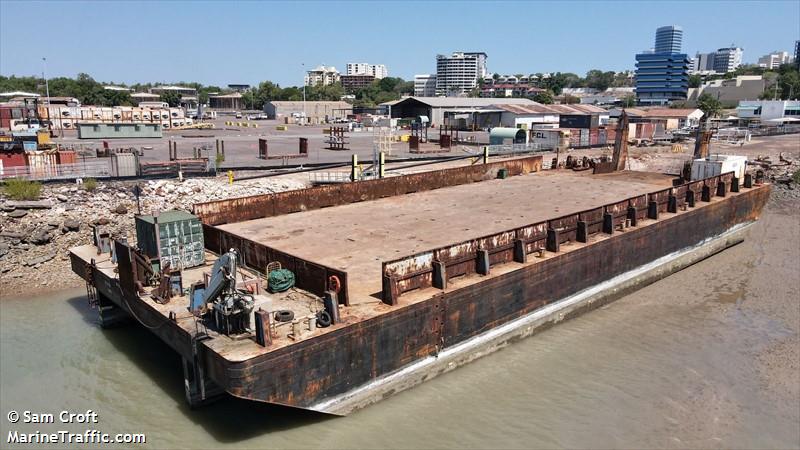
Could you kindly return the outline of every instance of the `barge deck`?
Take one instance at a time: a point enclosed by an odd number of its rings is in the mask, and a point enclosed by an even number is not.
[[[629,172],[598,175],[568,171],[541,171],[541,157],[530,157],[420,174],[195,205],[195,213],[203,220],[207,265],[183,271],[184,280],[201,280],[215,257],[235,248],[242,258],[242,286],[264,277],[268,264],[278,262],[296,275],[297,287],[284,294],[256,293],[256,305],[264,310],[291,309],[301,318],[321,308],[323,296],[334,300],[340,319],[330,327],[308,330],[298,337],[289,336],[289,327],[275,328],[271,344],[261,346],[254,337],[232,338],[209,329],[187,310],[189,298],[183,294],[164,306],[150,298],[151,289],[140,295],[134,287],[129,248],[117,241],[117,264],[112,264],[91,245],[71,250],[73,268],[97,292],[101,313],[134,317],[178,352],[183,358],[189,404],[200,404],[223,392],[249,399],[343,415],[471,359],[470,355],[450,360],[449,366],[424,369],[421,364],[548,308],[556,311],[564,299],[634,272],[661,258],[677,258],[687,250],[712,240],[717,251],[736,243],[727,234],[757,219],[769,195],[769,185],[744,183],[730,173],[673,186],[673,178],[660,174]],[[617,287],[610,284],[603,302],[590,300],[569,311],[583,311],[614,298]],[[638,282],[642,285],[681,268],[674,265]],[[497,179],[501,168],[511,177]],[[565,318],[560,312],[549,323]]]

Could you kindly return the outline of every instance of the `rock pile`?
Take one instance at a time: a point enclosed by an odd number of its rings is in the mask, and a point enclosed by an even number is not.
[[[182,182],[175,180],[162,180],[131,182],[98,182],[95,190],[91,192],[76,184],[46,184],[42,189],[40,204],[46,207],[29,208],[4,198],[0,190],[0,296],[14,293],[31,292],[80,285],[80,280],[71,273],[68,254],[69,247],[91,243],[91,225],[98,225],[113,236],[126,236],[131,243],[135,241],[134,215],[140,206],[143,214],[174,209],[191,211],[192,204],[211,200],[254,195],[304,188],[305,182],[279,177],[239,182],[229,185],[226,178],[189,179]],[[138,184],[141,189],[138,205],[133,188]]]

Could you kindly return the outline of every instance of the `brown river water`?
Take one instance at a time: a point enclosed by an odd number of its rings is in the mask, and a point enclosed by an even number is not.
[[[772,206],[762,220],[750,228],[745,242],[591,313],[562,324],[344,418],[230,399],[194,411],[184,403],[180,358],[142,327],[130,326],[112,330],[100,330],[81,290],[70,290],[36,298],[4,298],[0,304],[0,447],[11,447],[5,442],[10,430],[22,432],[95,429],[110,433],[146,433],[147,447],[348,448],[402,447],[407,448],[796,448],[800,447],[800,365],[798,359],[800,320],[800,228],[798,204]],[[10,410],[55,413],[57,424],[10,424],[6,417]],[[98,412],[98,424],[59,424],[58,413],[62,410],[77,412],[89,409]]]

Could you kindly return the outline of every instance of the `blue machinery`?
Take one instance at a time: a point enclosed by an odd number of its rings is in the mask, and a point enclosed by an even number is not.
[[[221,333],[228,335],[241,334],[247,332],[250,327],[250,315],[254,306],[254,300],[252,295],[236,289],[237,260],[238,256],[236,250],[232,249],[220,257],[213,265],[210,279],[207,287],[201,282],[192,285],[190,291],[190,311],[197,315],[207,315],[213,317],[214,327]]]

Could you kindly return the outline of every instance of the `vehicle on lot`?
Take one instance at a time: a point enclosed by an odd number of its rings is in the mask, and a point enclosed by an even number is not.
[[[238,111],[235,115],[235,118],[240,119],[242,118],[242,114],[239,112]]]

